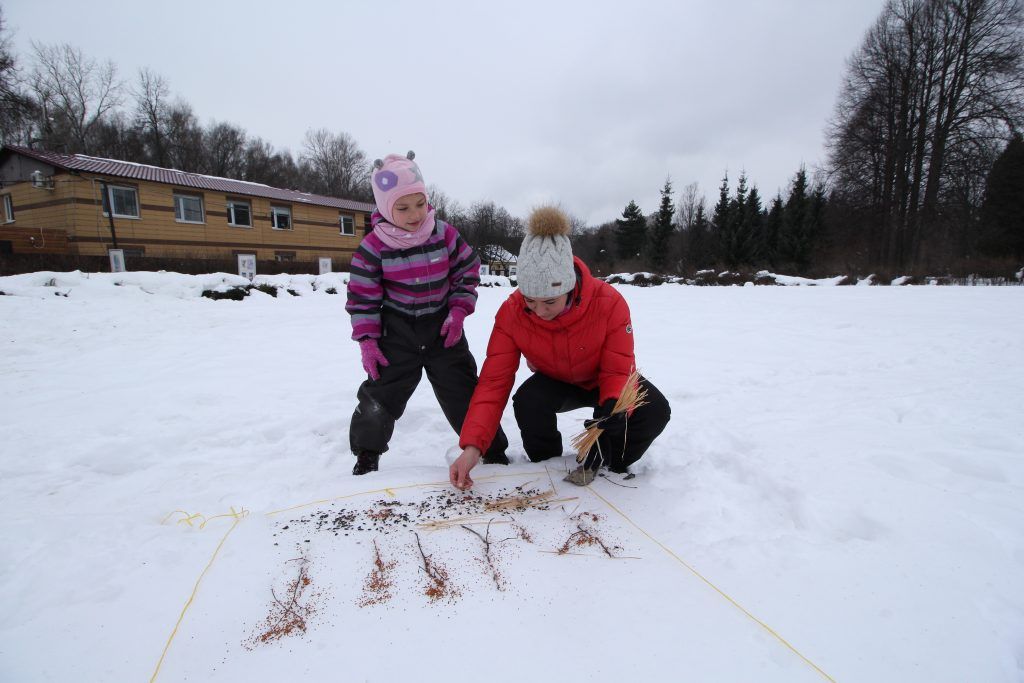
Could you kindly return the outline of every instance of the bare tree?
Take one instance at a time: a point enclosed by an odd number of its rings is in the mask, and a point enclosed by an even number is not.
[[[166,166],[169,162],[167,134],[169,86],[164,78],[146,68],[139,71],[137,84],[131,91],[136,103],[135,124],[145,145],[145,153],[149,162],[159,166]]]
[[[371,194],[369,186],[370,166],[365,154],[350,135],[344,132],[335,134],[325,129],[308,130],[304,139],[303,153],[300,157],[300,164],[308,175],[314,192],[326,195],[356,199],[369,199]]]
[[[36,62],[30,80],[30,85],[40,110],[40,132],[46,145],[66,147],[69,152],[93,153],[94,135],[106,115],[121,104],[123,85],[117,76],[117,69],[112,61],[100,63],[83,55],[80,49],[67,44],[51,46],[33,43]]]
[[[205,172],[217,176],[235,178],[240,178],[245,174],[246,151],[246,134],[240,127],[227,123],[218,123],[210,126],[205,132],[203,138],[204,142],[203,146],[206,159]]]
[[[438,219],[450,222],[450,217],[449,213],[452,201],[446,193],[438,186],[434,184],[430,184],[427,188],[428,201],[435,211],[435,215]]]
[[[570,231],[569,235],[571,239],[575,239],[586,232],[588,227],[585,219],[571,213],[572,212],[566,212],[569,219]]]
[[[167,106],[165,135],[168,166],[187,172],[201,172],[204,168],[203,132],[190,105],[181,100]]]
[[[830,172],[838,197],[863,211],[869,231],[867,241],[874,263],[902,267],[920,261],[924,243],[939,236],[944,222],[971,211],[957,202],[968,200],[979,184],[963,177],[965,160],[978,169],[987,167],[1008,135],[1024,122],[1024,11],[1020,0],[890,0],[849,65],[830,131]]]
[[[676,223],[678,228],[684,232],[690,230],[693,226],[696,217],[698,204],[702,202],[703,198],[700,191],[698,182],[692,182],[681,189],[680,198],[676,215]]]
[[[246,146],[244,157],[244,172],[240,177],[245,180],[262,183],[277,187],[293,189],[301,189],[302,185],[298,168],[290,152],[286,150],[281,152],[275,152],[271,144],[258,137],[250,138]]]
[[[504,208],[491,201],[476,202],[464,216],[460,216],[460,221],[457,225],[466,241],[482,254],[489,253],[492,247],[498,247],[516,254],[523,236],[523,224],[521,220],[513,216]]]
[[[24,91],[21,77],[10,43],[10,39],[0,10],[0,144],[23,143],[29,140],[30,134],[27,130],[33,107],[31,99]]]

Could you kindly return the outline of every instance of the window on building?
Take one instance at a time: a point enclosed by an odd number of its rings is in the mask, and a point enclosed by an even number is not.
[[[227,211],[228,223],[233,226],[244,227],[252,227],[251,209],[251,205],[248,201],[228,200],[227,205]]]
[[[201,196],[180,194],[174,194],[175,217],[177,221],[189,223],[204,223],[203,201]]]
[[[137,191],[134,187],[108,185],[108,193],[104,198],[103,207],[104,215],[108,214],[112,205],[113,207],[113,217],[135,218],[139,218],[139,207]]]
[[[339,220],[340,234],[346,236],[355,236],[354,218],[353,216],[345,214],[339,214]]]
[[[275,251],[275,261],[282,262],[290,262],[295,261],[296,257],[296,251]]]
[[[3,222],[6,223],[15,222],[14,212],[13,203],[11,195],[7,194],[3,196]]]
[[[289,207],[277,206],[271,206],[271,222],[274,229],[286,230],[291,229],[292,225],[291,216],[291,210]]]

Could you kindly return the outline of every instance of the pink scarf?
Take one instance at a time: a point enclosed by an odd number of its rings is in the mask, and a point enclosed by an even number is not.
[[[377,221],[373,228],[373,233],[379,237],[387,246],[397,249],[403,249],[418,246],[424,243],[434,231],[435,225],[435,212],[432,208],[427,214],[421,225],[413,231],[406,230],[392,225],[384,220]]]

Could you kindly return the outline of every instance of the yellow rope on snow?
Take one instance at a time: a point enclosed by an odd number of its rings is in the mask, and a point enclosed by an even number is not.
[[[836,683],[834,679],[764,622],[754,615],[665,545],[655,538],[591,486],[586,486],[589,491],[646,537],[786,647],[828,681]],[[185,516],[177,521],[193,527],[193,521],[201,518],[200,530],[204,528],[208,522],[218,518],[231,517],[233,522],[218,544],[206,566],[196,581],[192,593],[183,607],[149,682],[154,683],[169,649],[188,610],[196,597],[200,583],[210,569],[228,537],[248,511],[243,508],[237,512],[232,506],[230,512],[208,518],[199,513],[191,514],[182,510],[171,511],[160,523],[164,523],[175,513]],[[269,516],[317,504],[378,493],[396,497],[395,490],[447,485],[449,481],[412,484],[395,487],[388,487],[314,501],[265,513]],[[538,473],[512,473],[482,477],[478,482],[510,477],[520,477]],[[555,490],[554,482],[547,467],[543,470]]]
[[[655,538],[591,486],[586,486],[588,490],[640,532],[688,570],[766,631],[828,681],[835,683],[835,680],[763,621],[754,615],[729,595],[704,576],[669,548]]]
[[[182,609],[174,627],[171,632],[149,682],[154,683],[158,675],[163,662],[184,618],[186,613],[192,604],[197,594],[200,584],[211,567],[228,537],[239,523],[248,513],[244,508],[238,511],[232,507],[230,512],[206,519],[199,528],[203,528],[207,522],[213,519],[227,517],[232,517],[234,521],[231,526],[226,532],[216,547],[206,566],[196,581],[191,594]],[[191,520],[202,515],[190,515],[184,511],[176,510],[165,517],[164,521],[175,512],[180,512],[187,516],[182,520],[178,523],[185,522],[191,526]]]
[[[161,521],[161,524],[166,523],[171,516],[177,513],[185,516],[183,518],[178,520],[177,523],[180,524],[184,523],[191,527],[193,526],[193,520],[200,518],[205,519],[205,517],[200,513],[191,514],[182,510],[175,510],[167,514]]]

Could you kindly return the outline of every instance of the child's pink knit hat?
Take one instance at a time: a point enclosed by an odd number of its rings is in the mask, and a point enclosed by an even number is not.
[[[421,172],[414,161],[415,153],[410,150],[407,155],[390,154],[382,160],[378,159],[374,161],[374,168],[371,181],[375,201],[378,209],[387,222],[394,223],[392,209],[397,200],[406,195],[421,193],[426,197],[427,191]]]

